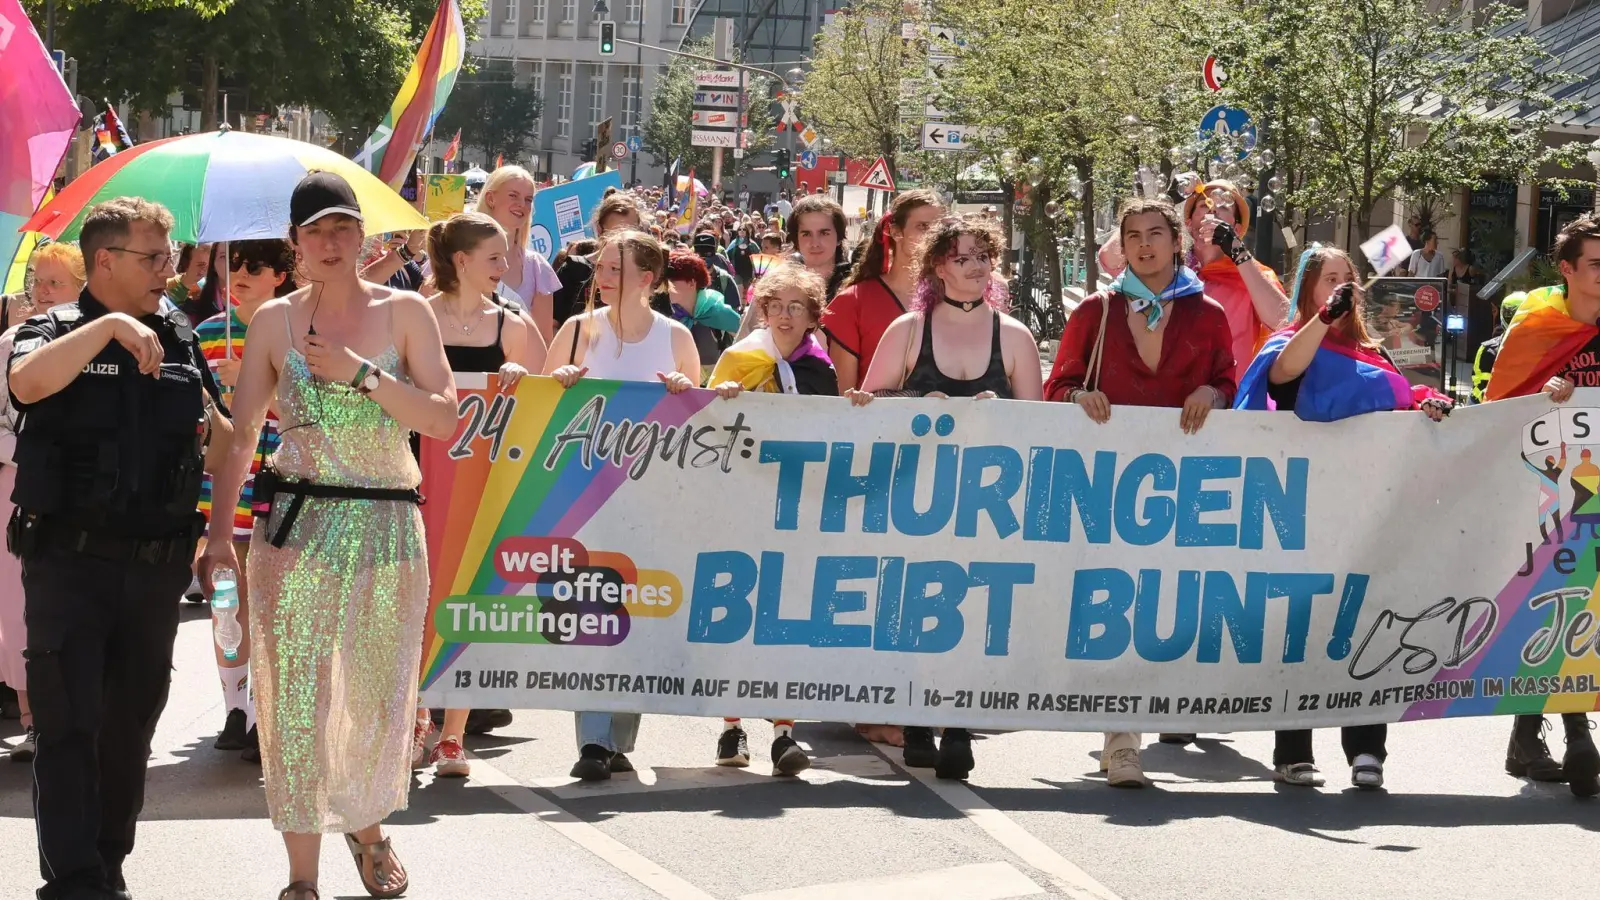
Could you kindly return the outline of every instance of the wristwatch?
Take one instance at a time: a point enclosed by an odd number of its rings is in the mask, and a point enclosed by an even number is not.
[[[381,382],[382,369],[370,363],[364,362],[350,385],[362,395],[367,395],[378,388]]]
[[[406,244],[400,244],[395,252],[405,262],[410,262],[414,260],[414,255]]]

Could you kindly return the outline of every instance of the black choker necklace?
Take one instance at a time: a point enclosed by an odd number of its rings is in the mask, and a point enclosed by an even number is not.
[[[945,296],[943,302],[964,312],[970,312],[975,309],[984,302],[983,298],[979,298],[971,301],[958,301]]]

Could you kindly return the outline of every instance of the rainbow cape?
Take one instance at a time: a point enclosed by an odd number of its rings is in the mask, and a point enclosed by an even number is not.
[[[1489,401],[1536,393],[1571,360],[1573,356],[1600,333],[1596,326],[1571,319],[1566,301],[1564,286],[1551,286],[1530,292],[1518,311],[1505,335],[1485,393]]]
[[[1414,409],[1423,400],[1438,395],[1426,386],[1414,386],[1379,353],[1330,331],[1305,371],[1293,409],[1302,420],[1328,422],[1376,411]],[[1272,334],[1266,341],[1241,378],[1234,409],[1269,410],[1275,407],[1268,393],[1268,378],[1271,367],[1300,326],[1296,325]]]
[[[463,21],[456,0],[441,0],[410,69],[389,112],[354,159],[398,192],[408,174],[414,157],[449,98],[464,60],[466,39]]]

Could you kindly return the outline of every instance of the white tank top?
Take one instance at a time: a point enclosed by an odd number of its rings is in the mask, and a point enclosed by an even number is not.
[[[669,373],[677,370],[673,349],[671,321],[653,310],[651,327],[642,340],[631,343],[620,342],[605,309],[595,310],[590,321],[580,323],[579,331],[580,339],[586,333],[592,335],[580,364],[588,369],[585,377],[629,381],[657,381],[656,372]]]

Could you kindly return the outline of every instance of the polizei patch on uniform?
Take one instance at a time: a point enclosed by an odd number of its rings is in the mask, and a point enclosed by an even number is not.
[[[119,374],[119,364],[113,363],[95,363],[91,362],[84,367],[83,373],[93,375],[109,375],[114,376]]]

